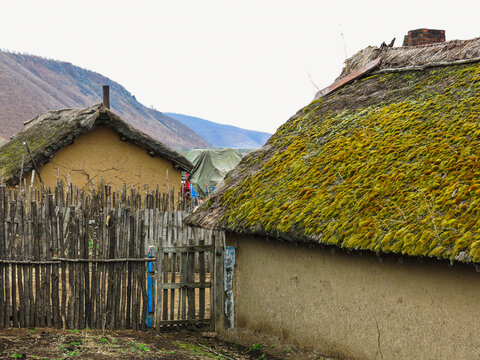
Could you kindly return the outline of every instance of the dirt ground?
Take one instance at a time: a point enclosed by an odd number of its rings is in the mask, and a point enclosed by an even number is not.
[[[18,329],[12,328],[0,330],[0,359],[99,359],[228,359],[237,359],[241,360],[252,359],[329,359],[313,354],[306,354],[291,348],[277,348],[273,345],[265,346],[259,343],[244,346],[223,342],[217,339],[213,333],[183,330],[170,330],[159,335],[155,335],[144,332],[126,330],[122,331],[77,330],[33,329]]]

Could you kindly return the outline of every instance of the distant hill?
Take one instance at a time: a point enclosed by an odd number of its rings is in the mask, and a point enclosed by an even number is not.
[[[214,147],[245,148],[258,148],[264,145],[271,135],[268,133],[244,129],[229,125],[220,124],[200,118],[181,114],[165,112],[165,114],[179,121],[194,131],[205,139]]]
[[[209,147],[209,143],[189,127],[174,119],[158,111],[146,107],[137,101],[134,96],[119,84],[97,73],[75,66],[70,63],[52,60],[34,56],[4,52],[0,52],[0,137],[10,137],[17,133],[22,127],[24,122],[46,111],[67,108],[87,107],[102,101],[102,85],[110,85],[111,108],[134,126],[167,145],[178,150],[187,149]]]

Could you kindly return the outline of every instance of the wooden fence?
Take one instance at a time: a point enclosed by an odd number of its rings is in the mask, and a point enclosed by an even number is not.
[[[213,259],[208,248],[213,238],[221,239],[222,234],[183,226],[183,219],[191,203],[178,200],[173,193],[163,194],[156,191],[142,191],[124,186],[119,192],[101,184],[100,189],[86,193],[78,191],[72,184],[65,185],[60,181],[53,190],[47,189],[10,190],[0,185],[0,327],[35,327],[51,326],[60,328],[145,329],[149,310],[147,294],[153,292],[156,314],[153,318],[153,327],[186,320],[204,322],[211,319],[210,298],[213,294],[208,279],[213,278]],[[155,288],[147,289],[147,265],[150,261],[155,265],[157,288],[163,290],[155,293]],[[159,250],[159,262],[156,257],[146,258],[150,245]],[[168,303],[164,294],[170,290],[171,296]]]

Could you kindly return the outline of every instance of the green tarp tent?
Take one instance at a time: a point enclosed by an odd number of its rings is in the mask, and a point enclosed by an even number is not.
[[[219,182],[223,179],[227,172],[234,168],[242,159],[240,153],[232,149],[222,149],[218,150],[210,149],[200,150],[193,150],[184,153],[184,156],[194,164],[194,167],[189,178],[190,182],[198,196],[204,197],[216,187]]]

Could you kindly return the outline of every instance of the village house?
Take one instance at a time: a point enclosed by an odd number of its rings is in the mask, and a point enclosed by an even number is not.
[[[121,188],[124,184],[136,186],[143,190],[148,185],[153,191],[158,184],[161,192],[174,189],[180,192],[182,172],[189,172],[193,166],[186,158],[132,126],[102,104],[98,104],[84,109],[67,109],[48,112],[32,119],[24,124],[24,128],[8,142],[0,148],[0,174],[4,183],[14,187],[24,177],[30,185],[32,172],[36,170],[33,185],[39,187],[41,178],[45,186],[54,187],[58,177],[64,181],[68,179],[80,189],[89,190],[92,186],[100,184],[101,177],[106,185]]]
[[[350,58],[337,82],[317,94],[316,99],[289,119],[262,148],[248,155],[227,177],[211,198],[186,219],[189,225],[226,230],[226,243],[236,249],[233,283],[234,317],[220,332],[223,337],[240,339],[253,333],[276,337],[298,346],[341,358],[366,359],[480,359],[480,324],[477,320],[480,310],[480,108],[480,39],[443,42],[445,33],[420,29],[416,34],[432,33],[426,45],[407,39],[403,47],[368,47]]]

